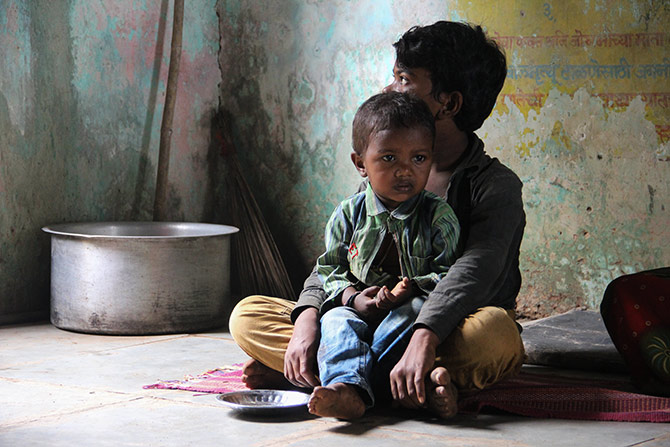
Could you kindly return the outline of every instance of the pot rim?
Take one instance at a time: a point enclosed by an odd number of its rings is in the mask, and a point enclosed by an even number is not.
[[[87,238],[126,239],[174,239],[204,237],[227,236],[239,232],[237,227],[227,225],[195,222],[165,222],[143,221],[106,221],[104,222],[83,222],[55,224],[42,227],[42,231],[54,235]]]

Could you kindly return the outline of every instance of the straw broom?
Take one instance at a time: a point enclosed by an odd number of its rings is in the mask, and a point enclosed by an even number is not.
[[[232,276],[233,287],[243,296],[258,294],[291,299],[296,298],[284,263],[270,231],[242,171],[232,139],[229,126],[230,120],[229,115],[221,110],[216,117],[218,137],[221,143],[221,153],[226,163],[228,174],[226,180],[228,210],[230,223],[239,228],[240,232],[232,240],[232,251],[233,255]]]
[[[229,195],[229,213],[233,225],[239,228],[240,232],[232,241],[232,283],[242,295],[261,294],[293,299],[294,293],[284,264],[278,249],[249,187],[242,173],[227,125],[229,120],[223,118],[223,112],[217,115],[218,127],[215,131],[220,132],[221,150],[228,164],[227,188]],[[164,113],[161,125],[159,155],[153,217],[155,221],[165,220],[167,213],[167,179],[169,170],[170,144],[182,45],[182,35],[184,15],[184,0],[174,0],[172,37],[169,69]]]

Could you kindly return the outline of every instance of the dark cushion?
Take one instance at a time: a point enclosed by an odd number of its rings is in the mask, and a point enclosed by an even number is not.
[[[526,364],[593,371],[619,373],[628,371],[625,363],[612,342],[603,322],[599,312],[588,310],[573,310],[566,313],[532,321],[521,323],[523,328],[522,337],[527,356]]]

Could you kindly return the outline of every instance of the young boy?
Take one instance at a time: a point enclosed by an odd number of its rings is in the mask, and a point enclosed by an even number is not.
[[[321,339],[317,358],[322,386],[314,388],[308,408],[313,414],[349,419],[361,416],[366,409],[374,405],[376,390],[388,390],[388,374],[398,359],[391,352],[404,352],[404,344],[398,336],[398,329],[409,330],[425,298],[445,275],[456,257],[456,249],[460,231],[458,221],[450,206],[435,195],[424,190],[431,169],[435,127],[433,117],[426,103],[416,96],[395,92],[377,94],[364,102],[356,113],[353,124],[353,151],[351,158],[361,176],[369,180],[365,191],[348,198],[339,205],[328,222],[325,235],[326,251],[317,261],[317,271],[328,296],[321,321]],[[374,300],[365,299],[360,292],[372,288],[376,294]]]

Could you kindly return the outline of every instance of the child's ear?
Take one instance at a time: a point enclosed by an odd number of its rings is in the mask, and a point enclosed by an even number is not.
[[[443,105],[435,118],[438,120],[447,118],[453,120],[455,116],[459,113],[462,106],[463,101],[463,97],[461,93],[456,91],[448,93],[444,92],[439,95],[439,102]]]
[[[367,171],[365,167],[364,161],[362,156],[361,156],[355,152],[351,152],[351,159],[354,165],[359,173],[362,177],[367,177]]]

